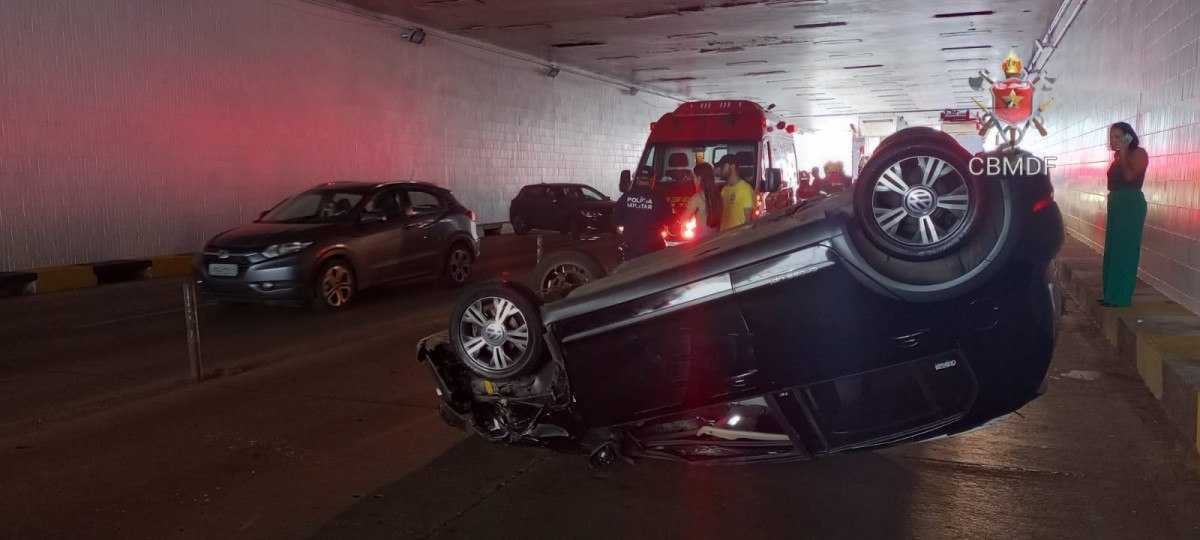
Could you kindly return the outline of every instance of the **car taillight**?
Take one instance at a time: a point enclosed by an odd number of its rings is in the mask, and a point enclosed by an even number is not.
[[[467,209],[466,214],[469,219],[470,220],[474,222],[477,218],[475,212],[472,210],[468,210]]]
[[[1054,201],[1052,195],[1050,195],[1037,200],[1034,204],[1032,209],[1033,213],[1037,213],[1049,207]]]
[[[695,237],[696,221],[695,216],[688,221],[684,225],[682,233],[682,237],[687,240],[694,239]]]

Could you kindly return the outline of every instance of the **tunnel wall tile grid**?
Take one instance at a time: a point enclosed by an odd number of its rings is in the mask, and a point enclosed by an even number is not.
[[[1056,157],[1055,192],[1070,232],[1095,246],[1103,246],[1106,223],[1106,170],[1112,158],[1107,146],[1107,128],[1113,122],[1126,121],[1135,127],[1151,159],[1144,187],[1148,208],[1141,260],[1141,275],[1165,293],[1196,311],[1200,311],[1200,40],[1200,1],[1192,0],[1090,0],[1046,69],[1059,80],[1045,97],[1053,96],[1056,102],[1045,115],[1051,134],[1043,139],[1031,132],[1025,145],[1040,155]]]
[[[430,35],[421,47],[405,42],[397,29],[295,0],[168,0],[146,3],[117,0],[0,1],[0,166],[0,271],[43,266],[194,251],[211,235],[249,220],[289,194],[331,179],[417,179],[449,187],[485,223],[507,220],[508,202],[522,184],[544,181],[583,182],[615,196],[618,172],[637,161],[651,122],[676,103],[644,92],[630,97],[619,88],[566,72],[549,79],[540,66]]]

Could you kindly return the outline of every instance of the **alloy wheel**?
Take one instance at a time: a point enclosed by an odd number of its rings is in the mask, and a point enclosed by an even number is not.
[[[968,220],[968,213],[973,195],[970,185],[957,169],[942,159],[930,156],[912,156],[896,162],[874,180],[872,206],[875,223],[890,240],[909,246],[928,248],[952,241],[961,231]]]
[[[460,284],[466,282],[470,275],[472,263],[472,256],[465,250],[461,248],[455,248],[450,255],[447,264],[447,276],[455,283]]]
[[[463,313],[459,322],[460,326],[459,338],[461,347],[467,356],[467,360],[485,372],[501,372],[513,366],[525,353],[530,345],[528,318],[514,302],[503,298],[491,296],[477,299]]]
[[[565,263],[554,266],[546,275],[541,285],[541,292],[545,295],[556,291],[563,290],[570,291],[588,282],[592,279],[591,273],[586,269],[576,264],[570,263]]]
[[[331,307],[338,308],[347,304],[351,299],[354,293],[353,278],[352,274],[348,268],[340,264],[335,264],[327,268],[321,278],[321,292],[324,302]]]

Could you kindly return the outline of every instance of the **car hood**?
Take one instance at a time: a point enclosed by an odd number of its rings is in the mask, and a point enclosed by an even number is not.
[[[233,249],[264,248],[273,244],[300,241],[313,241],[329,234],[338,227],[338,224],[251,223],[220,233],[209,242],[210,247]]]

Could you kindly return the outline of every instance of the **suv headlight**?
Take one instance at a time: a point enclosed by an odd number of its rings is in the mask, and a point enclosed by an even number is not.
[[[260,253],[267,258],[275,258],[295,253],[304,249],[314,242],[288,242],[290,243],[275,244],[268,247]]]

